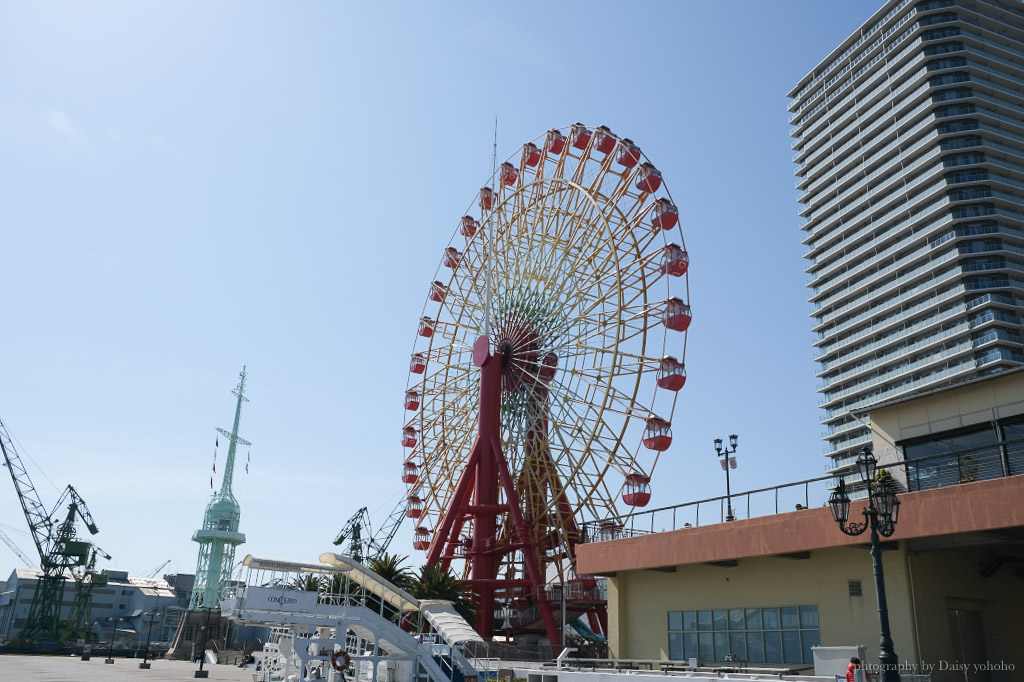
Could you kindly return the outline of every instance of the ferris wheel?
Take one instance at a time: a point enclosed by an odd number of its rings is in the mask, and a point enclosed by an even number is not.
[[[660,456],[671,445],[676,398],[685,381],[686,336],[691,318],[687,274],[689,260],[678,222],[678,210],[656,169],[632,140],[617,137],[607,128],[576,124],[528,142],[499,168],[461,219],[426,292],[426,302],[417,328],[404,404],[407,417],[401,440],[404,451],[402,479],[408,486],[407,516],[417,520],[413,548],[429,550],[429,561],[464,559],[464,578],[478,580],[485,597],[507,604],[556,572],[560,583],[570,579],[583,521],[618,517],[620,506],[641,507],[650,502],[652,477]],[[476,449],[488,446],[484,413],[494,408],[494,466],[486,453],[478,466]],[[492,400],[481,386],[489,357],[495,378]],[[509,579],[506,588],[492,586],[497,574]]]

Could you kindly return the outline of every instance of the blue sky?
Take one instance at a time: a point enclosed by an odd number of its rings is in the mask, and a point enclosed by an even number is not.
[[[216,426],[230,428],[237,372],[248,364],[251,402],[242,414],[241,434],[253,442],[251,474],[235,474],[248,553],[309,561],[328,549],[336,530],[362,505],[382,518],[405,491],[398,479],[403,452],[398,442],[408,357],[425,292],[458,219],[490,172],[494,116],[499,118],[498,156],[504,158],[547,129],[582,120],[634,139],[662,171],[677,203],[691,260],[690,293],[694,314],[687,355],[689,377],[674,418],[675,441],[655,473],[653,507],[725,493],[711,440],[736,432],[741,436],[733,491],[822,475],[824,468],[785,95],[795,83],[880,6],[863,1],[563,3],[124,2],[24,3],[0,1],[0,226],[4,293],[0,409],[46,505],[70,482],[84,496],[102,531],[95,541],[116,558],[109,565],[142,574],[171,558],[167,571],[194,572],[197,546],[189,540],[206,505]],[[0,527],[31,555],[33,551],[10,480],[0,482]],[[411,556],[411,528],[403,528],[392,549]],[[20,563],[0,544],[0,577]]]

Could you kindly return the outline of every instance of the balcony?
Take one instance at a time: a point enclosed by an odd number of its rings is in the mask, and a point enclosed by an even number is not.
[[[945,487],[1024,474],[1024,439],[1012,439],[983,447],[898,462],[880,464],[909,492]],[[726,495],[624,515],[620,518],[591,521],[583,524],[582,543],[593,543],[684,529],[725,523],[727,500]],[[826,506],[829,495],[837,482],[836,476],[829,475],[781,485],[736,493],[730,496],[733,513],[737,519],[757,518]]]

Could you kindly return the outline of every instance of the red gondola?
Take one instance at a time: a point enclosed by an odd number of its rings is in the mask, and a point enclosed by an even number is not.
[[[442,263],[446,267],[453,269],[453,270],[457,268],[461,259],[462,254],[455,247],[449,247],[445,249]]]
[[[539,163],[540,157],[540,151],[534,143],[526,143],[523,147],[523,161],[526,166],[535,167]]]
[[[678,391],[685,385],[686,379],[686,371],[684,363],[671,356],[665,356],[661,361],[657,375],[657,385],[662,388],[672,391]]]
[[[638,180],[635,187],[640,191],[647,193],[653,193],[660,187],[662,180],[662,173],[649,163],[643,163],[638,174]]]
[[[404,405],[406,410],[414,411],[417,410],[420,404],[420,395],[418,391],[412,390],[407,390],[405,393]]]
[[[418,334],[425,338],[429,338],[433,335],[435,322],[429,316],[420,317],[420,321],[418,329]]]
[[[652,221],[652,225],[657,229],[668,230],[675,226],[678,221],[678,209],[668,198],[659,198],[655,203],[653,210],[654,214]]]
[[[660,451],[665,451],[671,444],[672,440],[671,423],[659,417],[652,415],[647,420],[643,440],[644,446],[651,450]]]
[[[418,479],[418,465],[411,461],[406,461],[403,466],[403,470],[401,478],[402,482],[408,484],[414,484]]]
[[[443,302],[448,290],[446,285],[439,281],[433,281],[430,286],[430,290],[428,294],[428,299],[435,302]]]
[[[649,484],[650,478],[643,474],[634,472],[627,475],[623,495],[623,501],[627,504],[636,507],[645,507],[649,502],[651,497]]]
[[[664,248],[660,268],[661,272],[676,277],[684,275],[688,271],[689,260],[687,252],[682,249],[679,245],[674,244],[670,244]]]
[[[495,201],[494,192],[488,187],[484,187],[480,189],[480,197],[479,204],[481,209],[485,211],[490,211]]]
[[[606,154],[610,152],[614,149],[617,138],[607,126],[599,126],[595,132],[595,148],[600,152]]]
[[[619,141],[619,146],[616,161],[619,164],[627,168],[633,168],[639,162],[641,154],[641,149],[626,137]]]
[[[461,223],[460,231],[463,236],[469,237],[473,237],[479,229],[479,223],[470,216],[463,216]]]
[[[423,353],[413,353],[410,358],[410,363],[409,368],[410,372],[417,374],[423,374],[426,366],[426,359]]]
[[[503,162],[500,168],[499,175],[502,184],[507,186],[515,184],[518,178],[518,171],[510,162]]]
[[[428,549],[430,542],[430,534],[427,528],[420,526],[415,529],[413,545],[414,549],[419,550],[424,550]]]
[[[407,499],[407,506],[405,512],[406,517],[411,518],[418,518],[421,516],[423,509],[423,502],[417,495],[409,495]]]
[[[666,327],[675,331],[686,331],[691,323],[692,317],[690,306],[678,298],[674,297],[666,301],[663,316],[663,321]]]
[[[548,131],[546,138],[546,147],[549,153],[556,155],[561,154],[565,148],[565,138],[559,130],[553,129]]]
[[[570,143],[575,147],[579,149],[585,149],[589,143],[592,135],[591,131],[580,123],[575,123],[570,130]]]
[[[403,428],[401,444],[402,446],[411,448],[415,446],[418,440],[418,432],[414,427],[408,426]]]

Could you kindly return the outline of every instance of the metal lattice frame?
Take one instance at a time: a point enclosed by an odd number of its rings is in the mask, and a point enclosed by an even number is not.
[[[419,465],[420,476],[410,491],[424,501],[418,525],[433,530],[452,503],[452,493],[474,442],[479,374],[472,362],[472,344],[485,330],[488,253],[493,287],[491,337],[496,348],[503,338],[528,336],[529,352],[520,352],[511,360],[520,380],[506,378],[502,397],[501,442],[509,467],[530,499],[521,500],[533,518],[555,519],[564,543],[576,535],[574,526],[586,520],[618,516],[616,498],[628,473],[652,476],[659,454],[641,446],[644,421],[652,413],[672,421],[677,393],[658,389],[654,379],[662,357],[669,353],[685,361],[686,334],[665,330],[661,316],[663,303],[673,296],[688,300],[688,278],[667,276],[660,267],[665,247],[673,241],[685,247],[679,227],[667,232],[652,226],[654,201],[669,192],[643,193],[634,187],[645,156],[631,169],[615,164],[616,153],[597,153],[594,140],[582,151],[567,143],[561,154],[551,155],[538,137],[542,158],[534,169],[516,156],[509,160],[519,171],[515,185],[495,184],[496,208],[482,213],[478,232],[465,238],[458,229],[449,245],[462,253],[455,269],[441,265],[435,278],[448,288],[441,304],[427,300],[423,314],[434,320],[431,338],[417,338],[415,349],[428,360],[423,375],[411,374],[408,389],[420,392],[422,404],[407,425],[418,430],[418,443],[405,457]],[[541,378],[550,353],[558,364],[553,376]],[[536,438],[536,425],[546,425],[547,438]],[[573,556],[571,548],[563,547],[561,556]]]

